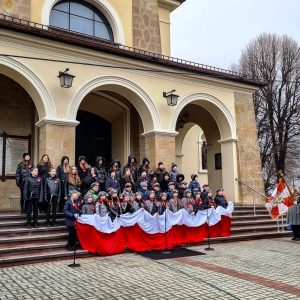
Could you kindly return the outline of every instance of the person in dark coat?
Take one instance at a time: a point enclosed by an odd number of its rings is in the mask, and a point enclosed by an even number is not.
[[[90,167],[88,163],[88,161],[86,157],[81,155],[81,156],[78,157],[78,167],[77,165],[78,174],[80,178],[80,179],[83,183],[84,178],[88,175],[88,170],[89,172]]]
[[[187,182],[183,180],[183,181],[180,182],[178,190],[178,195],[179,199],[182,199],[184,197],[184,193],[187,188]]]
[[[201,187],[199,182],[198,181],[198,175],[196,174],[192,174],[191,177],[191,182],[190,182],[188,187],[192,192],[195,189],[199,189],[197,190],[201,191]]]
[[[172,194],[172,190],[174,190],[176,186],[174,182],[169,182],[168,185],[167,196],[167,200],[171,199]]]
[[[148,198],[148,196],[149,192],[148,187],[146,182],[141,182],[140,185],[140,191],[142,195],[142,200],[146,201]]]
[[[49,172],[50,170],[53,166],[49,157],[47,154],[43,154],[41,158],[38,164],[37,163],[38,172],[38,176],[42,178],[43,182],[43,186],[44,185],[45,179],[48,175],[49,177]],[[39,202],[38,207],[39,205],[39,211],[41,212],[45,212],[46,214],[46,206],[45,202],[41,201],[43,202]]]
[[[106,165],[106,161],[104,157],[98,156],[96,159],[96,164],[95,169],[97,177],[97,181],[99,182],[100,186],[100,190],[103,191],[105,190],[105,184],[108,174],[107,175]]]
[[[75,225],[76,221],[81,214],[81,210],[80,210],[78,202],[79,198],[78,197],[79,193],[75,190],[71,190],[69,193],[69,197],[64,206],[65,224],[68,228],[69,235],[68,236],[67,250],[72,251],[76,248],[76,242],[77,238]]]
[[[176,179],[176,183],[175,181],[176,187],[176,189],[178,189],[180,185],[181,182],[184,181],[185,178],[183,174],[177,174]]]
[[[119,160],[117,159],[113,159],[115,160],[112,160],[110,167],[110,171],[113,170],[115,171],[115,176],[116,178],[119,182],[121,184],[122,173],[121,168],[121,164]]]
[[[37,163],[38,173],[39,177],[40,177],[44,180],[49,174],[50,169],[53,167],[53,166],[49,157],[47,154],[43,154],[41,158],[38,164]]]
[[[105,189],[107,192],[111,189],[113,189],[117,190],[118,195],[119,194],[121,189],[119,180],[116,177],[116,173],[114,169],[112,169],[109,171],[109,175],[106,181],[105,188]]]
[[[193,211],[195,214],[200,210],[204,210],[204,207],[203,202],[201,198],[201,194],[198,190],[194,192],[194,202]]]
[[[20,202],[21,214],[25,213],[25,204],[23,192],[23,188],[25,181],[30,175],[30,171],[33,167],[33,165],[31,161],[31,158],[29,153],[23,153],[23,161],[18,164],[16,171],[16,185],[19,187],[20,191]]]
[[[292,233],[293,231],[293,236],[292,240],[299,241],[300,241],[300,195],[295,205],[289,207],[287,217],[287,223],[291,225]]]
[[[166,172],[163,174],[163,178],[160,184],[161,193],[162,192],[167,192],[168,190],[168,184],[170,181],[170,177],[168,172]]]
[[[157,167],[154,171],[154,173],[157,178],[157,182],[160,183],[162,182],[164,174],[167,173],[166,168],[165,170],[163,162],[159,162],[158,165],[158,169]]]
[[[200,196],[202,200],[203,204],[203,209],[207,209],[210,208],[210,199],[208,193],[209,195],[210,190],[210,186],[208,184],[204,184],[203,187],[203,189]]]
[[[89,168],[87,172],[87,175],[83,178],[81,186],[81,193],[83,197],[88,191],[93,183],[98,183],[98,187],[99,185],[99,183],[97,181],[97,177],[96,173],[95,168],[91,167],[93,168]]]
[[[63,210],[64,204],[65,200],[66,202],[67,196],[65,193],[65,187],[69,171],[70,168],[69,163],[69,157],[65,156],[64,155],[61,159],[61,164],[57,167],[56,171],[56,175],[57,177],[60,181],[61,190],[60,191],[60,196],[58,205],[58,209],[61,213]]]
[[[136,186],[138,190],[140,190],[141,182],[145,182],[147,183],[147,187],[150,188],[150,175],[149,177],[145,170],[142,170],[142,171],[136,183]]]
[[[172,163],[170,172],[169,173],[170,181],[175,182],[176,182],[177,175],[179,174],[178,170],[177,169],[177,164],[173,163]]]
[[[43,182],[42,178],[38,175],[38,170],[37,168],[33,168],[32,170],[31,168],[31,174],[30,176],[26,178],[23,188],[23,192],[25,203],[25,209],[27,217],[27,228],[30,229],[32,225],[35,228],[39,227],[38,226],[38,204],[43,201]],[[33,211],[33,218],[31,215]],[[33,224],[31,223],[33,220]]]
[[[134,183],[136,183],[138,178],[138,171],[137,160],[135,156],[129,155],[128,158],[128,163],[124,166],[123,173],[127,172],[126,171],[126,169],[130,169],[131,173]]]
[[[216,195],[214,199],[214,204],[215,202],[216,207],[220,206],[224,208],[227,208],[228,204],[223,188],[219,188],[216,192]]]
[[[134,179],[132,175],[131,170],[130,168],[124,168],[124,172],[122,177],[121,180],[121,190],[124,190],[127,183],[130,183],[131,185],[132,192],[134,192],[136,191],[136,187]]]
[[[61,183],[59,179],[56,175],[56,171],[55,168],[51,168],[53,169],[50,169],[49,176],[45,178],[44,191],[44,198],[46,205],[46,215],[47,225],[50,227],[56,226],[56,211],[58,202],[60,198],[61,188]],[[50,223],[50,211],[52,214],[52,220]]]
[[[75,190],[77,190],[79,193],[81,189],[81,180],[78,174],[78,172],[77,167],[73,166],[71,166],[68,175],[67,179],[65,183],[65,195],[69,195],[69,192]]]
[[[158,211],[158,209],[155,203],[155,192],[154,190],[150,190],[149,193],[148,198],[145,203],[145,210],[147,211],[152,215],[156,214]]]
[[[120,200],[118,196],[118,191],[115,189],[110,189],[109,195],[110,193],[109,204],[109,214],[111,218],[111,219],[113,222],[115,218],[120,216]]]
[[[150,162],[148,158],[144,157],[142,161],[142,163],[139,168],[138,171],[138,175],[142,175],[140,174],[144,171],[146,171],[146,172],[150,177],[150,173],[149,170],[151,169],[150,164]]]

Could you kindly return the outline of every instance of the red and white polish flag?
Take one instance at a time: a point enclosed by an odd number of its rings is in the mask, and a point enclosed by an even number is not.
[[[274,190],[272,194],[269,198],[266,204],[266,208],[270,214],[273,219],[277,219],[288,211],[288,207],[294,205],[294,199],[290,193],[290,192],[286,183],[282,177]]]

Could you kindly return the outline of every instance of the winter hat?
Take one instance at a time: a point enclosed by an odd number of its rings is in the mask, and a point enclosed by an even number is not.
[[[158,183],[153,183],[152,185],[153,189],[155,187],[160,187],[160,184]]]
[[[183,180],[183,181],[180,182],[180,185],[187,185],[187,182]]]
[[[90,186],[90,188],[92,188],[96,186],[99,186],[99,183],[97,182],[93,182]]]
[[[24,154],[23,152],[23,158],[24,160],[26,156],[31,154],[27,153],[29,152],[25,152]]]
[[[158,168],[160,165],[163,165],[163,162],[159,162],[158,164]]]
[[[202,187],[202,188],[209,187],[209,184],[204,184]]]
[[[176,189],[172,190],[171,193],[172,195],[176,193],[178,194],[178,190]]]
[[[92,198],[92,194],[88,192],[88,194],[87,192],[85,196],[84,197],[84,201],[86,201],[90,198]]]
[[[71,196],[73,194],[78,193],[78,191],[76,190],[70,190],[68,195]]]
[[[173,185],[175,186],[175,183],[174,182],[170,182],[169,181],[168,186]]]
[[[132,184],[130,183],[126,183],[125,185],[125,189],[126,188],[132,187]]]
[[[161,194],[160,192],[160,198],[161,200],[162,196],[166,196],[167,198],[167,193],[166,192],[162,192]]]
[[[196,174],[192,174],[191,177],[192,181],[195,181],[195,178],[199,176]]]
[[[220,188],[216,190],[216,193],[225,191],[222,189],[224,188]]]
[[[188,193],[191,193],[191,190],[190,189],[186,189],[184,192],[185,197]]]
[[[171,165],[171,169],[173,169],[173,167],[177,167],[177,164],[173,163]]]
[[[141,182],[140,185],[141,189],[143,187],[147,187],[147,182]]]
[[[150,190],[148,194],[148,195],[153,194],[155,194],[155,191],[154,190]]]
[[[78,162],[79,164],[81,160],[85,160],[87,164],[88,162],[88,161],[86,157],[82,155],[81,154],[78,158]]]
[[[106,196],[106,192],[102,191],[99,193],[99,197],[104,196]]]
[[[193,189],[193,191],[192,191],[194,196],[198,194],[202,194],[201,193],[199,189]]]
[[[143,194],[139,191],[135,193],[136,196],[139,195],[143,196],[141,195]]]

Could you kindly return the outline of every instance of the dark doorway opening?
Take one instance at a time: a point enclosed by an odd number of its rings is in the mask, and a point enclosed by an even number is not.
[[[107,121],[99,116],[92,113],[81,110],[79,110],[77,114],[77,119],[80,123],[76,129],[76,158],[81,155],[87,156],[89,163],[93,166],[95,163],[96,157],[99,156],[105,157],[106,161],[109,162],[111,161],[111,124]]]

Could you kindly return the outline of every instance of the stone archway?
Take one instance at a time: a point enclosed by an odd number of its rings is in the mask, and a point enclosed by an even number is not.
[[[235,201],[239,201],[239,192],[238,185],[235,179],[238,177],[238,170],[237,166],[238,162],[236,144],[236,124],[234,118],[227,107],[217,98],[207,94],[196,93],[187,96],[182,99],[176,108],[170,123],[170,130],[176,130],[176,125],[178,118],[183,111],[188,111],[188,116],[185,121],[199,125],[203,130],[209,145],[208,154],[208,180],[213,189],[223,186],[229,198]],[[222,166],[220,168],[218,159],[222,157]]]

